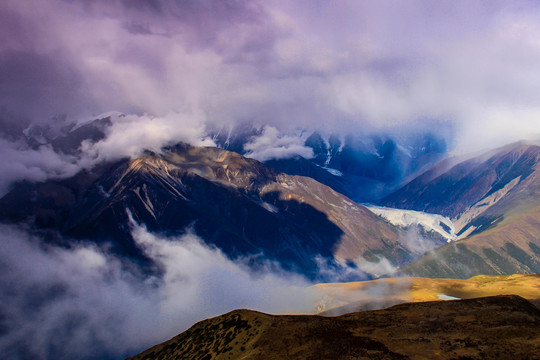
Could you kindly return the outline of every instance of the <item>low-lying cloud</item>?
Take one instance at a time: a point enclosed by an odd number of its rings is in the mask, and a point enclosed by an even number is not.
[[[110,160],[116,160],[122,158],[134,158],[140,155],[143,151],[148,150],[159,152],[165,145],[172,145],[182,142],[191,144],[195,146],[215,146],[214,142],[206,136],[204,116],[195,112],[186,113],[170,112],[160,118],[147,115],[138,116],[134,115],[119,114],[111,117],[111,125],[106,130],[105,138],[96,142],[84,141],[81,146],[82,156],[91,158],[94,163]]]
[[[63,134],[59,130],[44,126],[43,131],[51,134],[33,134],[30,127],[18,134],[19,138],[14,140],[0,139],[0,167],[4,175],[0,178],[0,196],[4,195],[15,181],[26,180],[35,182],[70,177],[84,169],[90,169],[97,164],[109,161],[114,161],[124,158],[136,158],[146,151],[160,152],[164,146],[176,144],[182,142],[197,146],[215,146],[214,142],[206,135],[204,116],[195,112],[184,113],[176,112],[171,112],[161,117],[145,115],[124,114],[116,112],[82,120],[77,123],[66,121],[62,124],[68,127],[72,127],[71,132],[97,119],[104,118],[110,118],[110,124],[104,127],[104,137],[98,140],[92,139],[86,139],[78,144],[71,144],[72,148],[67,154],[59,149],[55,149],[51,143],[60,135],[73,136],[68,132]]]
[[[376,261],[370,261],[360,257],[351,260],[335,259],[330,261],[322,257],[317,257],[316,260],[320,277],[327,282],[337,282],[360,281],[368,280],[379,277],[396,275],[398,272],[398,268],[389,260],[383,256],[377,256]]]
[[[50,145],[43,145],[35,149],[29,148],[24,142],[14,142],[6,140],[0,138],[0,152],[3,154],[0,157],[0,168],[2,172],[0,179],[0,196],[2,196],[9,190],[10,186],[13,182],[22,180],[37,181],[43,181],[53,178],[62,178],[72,176],[82,169],[78,158],[69,155],[57,153]]]
[[[198,321],[239,308],[247,308],[275,314],[290,313],[312,313],[345,302],[364,301],[385,306],[384,297],[391,295],[391,291],[357,291],[345,294],[326,293],[300,275],[280,270],[279,265],[261,259],[255,271],[247,265],[254,259],[242,258],[232,261],[218,249],[205,245],[197,236],[190,234],[177,238],[163,238],[150,233],[144,227],[133,224],[132,234],[136,243],[160,270],[158,275],[145,275],[133,270],[133,265],[92,244],[79,243],[66,248],[48,244],[19,227],[0,225],[0,302],[0,351],[9,359],[85,359],[122,358],[176,335]],[[334,268],[333,274],[327,266],[327,278],[335,280],[347,277],[365,278],[368,268],[352,269],[343,264],[342,268]],[[385,265],[370,264],[374,267],[388,269]],[[324,263],[320,273],[324,275]]]
[[[88,359],[121,358],[166,339],[184,330],[197,321],[238,308],[249,308],[274,313],[313,313],[319,294],[300,275],[264,271],[264,265],[256,272],[251,271],[241,260],[234,262],[225,257],[219,250],[206,246],[194,234],[172,239],[160,238],[149,233],[142,227],[136,226],[133,231],[135,241],[163,272],[162,276],[146,276],[132,274],[121,260],[90,244],[82,244],[69,248],[46,245],[41,240],[13,227],[2,225],[0,248],[0,301],[2,305],[0,312],[0,348],[4,357],[12,359]]]

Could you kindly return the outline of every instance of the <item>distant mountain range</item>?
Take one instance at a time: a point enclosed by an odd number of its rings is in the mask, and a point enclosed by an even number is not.
[[[287,174],[311,177],[358,202],[375,201],[399,187],[404,181],[422,173],[443,158],[447,150],[446,142],[432,133],[424,133],[408,136],[403,136],[351,134],[346,136],[324,135],[315,131],[301,141],[303,146],[312,149],[313,158],[305,158],[298,155],[285,158],[268,159],[263,162],[269,166]],[[213,139],[219,147],[246,155],[245,145],[252,139],[261,135],[262,129],[246,123],[232,132],[219,129],[212,131]]]

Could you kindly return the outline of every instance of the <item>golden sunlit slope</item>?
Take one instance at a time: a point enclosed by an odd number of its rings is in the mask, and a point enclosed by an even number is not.
[[[360,282],[320,284],[315,286],[324,294],[325,301],[321,302],[318,311],[330,315],[336,315],[354,311],[373,309],[404,302],[417,302],[446,299],[450,297],[465,299],[488,296],[503,295],[518,295],[540,305],[540,275],[517,275],[504,276],[476,276],[466,280],[460,279],[402,278],[389,278]]]
[[[522,359],[537,359],[540,352],[540,310],[523,298],[516,296],[500,296],[456,301],[444,301],[402,304],[383,310],[354,313],[336,317],[286,315],[274,316],[248,310],[238,310],[210,319],[199,322],[185,332],[130,359],[134,360],[175,359],[189,360],[240,359],[344,359],[501,359],[505,358]]]

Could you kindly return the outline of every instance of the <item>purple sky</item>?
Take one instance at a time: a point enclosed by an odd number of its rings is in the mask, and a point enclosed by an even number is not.
[[[156,124],[155,133],[181,127],[196,136],[206,123],[228,124],[249,121],[262,125],[271,125],[283,131],[312,128],[345,133],[362,129],[435,126],[442,123],[455,129],[457,152],[472,151],[540,134],[540,12],[539,3],[532,1],[281,1],[79,0],[5,0],[0,3],[0,114],[3,126],[24,117],[35,122],[52,122],[55,115],[66,114],[72,121],[109,111],[118,111],[138,117],[129,127],[143,126],[146,132]],[[154,142],[171,141],[157,136]],[[148,118],[162,119],[153,123]]]

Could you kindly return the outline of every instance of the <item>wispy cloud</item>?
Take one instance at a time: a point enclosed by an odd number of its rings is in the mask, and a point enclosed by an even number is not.
[[[0,152],[3,154],[0,157],[0,168],[2,171],[2,177],[0,177],[0,196],[3,196],[10,188],[10,186],[13,182],[22,180],[37,181],[43,181],[53,178],[62,178],[72,176],[82,169],[78,162],[79,160],[75,157],[55,152],[50,145],[46,145],[40,146],[36,149],[32,149],[22,143],[9,141],[0,138]]]
[[[1,311],[0,349],[7,359],[84,359],[121,358],[171,337],[200,320],[238,308],[249,308],[274,313],[314,313],[319,294],[305,279],[295,274],[264,271],[264,265],[255,273],[240,261],[232,262],[217,249],[206,246],[194,234],[172,239],[161,238],[148,233],[143,227],[135,227],[133,234],[137,245],[161,268],[162,276],[146,276],[133,274],[119,259],[92,245],[82,244],[68,248],[43,245],[42,240],[28,235],[19,229],[1,225],[0,263]]]

